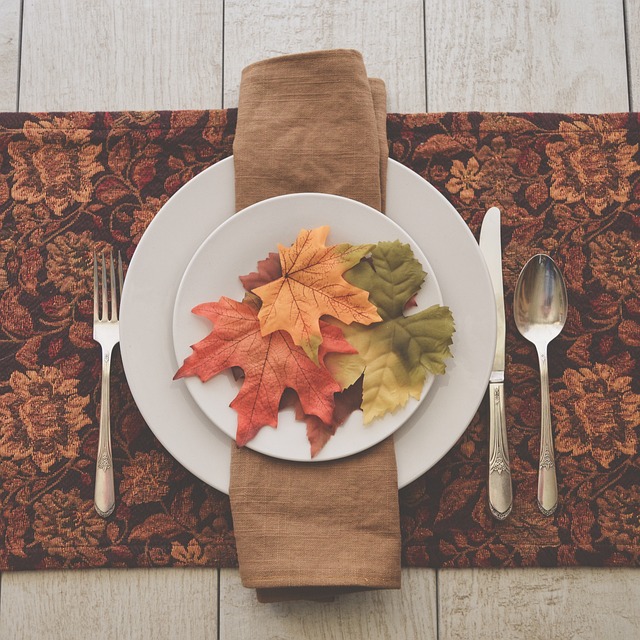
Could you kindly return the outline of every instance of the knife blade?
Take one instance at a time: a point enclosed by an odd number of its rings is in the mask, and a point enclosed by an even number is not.
[[[496,519],[504,520],[512,510],[512,486],[508,447],[504,393],[505,354],[506,348],[506,327],[502,271],[502,255],[500,225],[501,211],[496,207],[492,207],[486,213],[481,227],[479,244],[490,274],[495,300],[497,319],[497,329],[496,346],[489,387],[490,418],[489,431],[489,465],[488,488],[489,504],[491,512]]]

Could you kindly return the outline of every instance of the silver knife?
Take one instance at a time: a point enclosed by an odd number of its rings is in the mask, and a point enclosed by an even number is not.
[[[501,520],[508,516],[512,508],[512,486],[507,436],[504,394],[504,385],[506,326],[503,289],[500,220],[500,209],[493,207],[486,212],[481,228],[479,244],[489,271],[494,292],[497,318],[497,333],[496,346],[489,388],[490,418],[489,441],[489,468],[488,489],[490,510],[494,517]]]

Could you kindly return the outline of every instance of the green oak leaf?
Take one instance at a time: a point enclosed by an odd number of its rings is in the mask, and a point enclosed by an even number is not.
[[[342,276],[351,284],[369,292],[369,300],[377,306],[379,314],[384,321],[401,316],[405,305],[410,298],[418,292],[426,277],[425,273],[420,262],[415,258],[409,245],[396,240],[392,242],[379,242],[371,252],[371,262],[363,260]]]
[[[426,276],[419,261],[415,258],[409,245],[396,241],[379,243],[371,252],[371,261],[362,261],[343,276],[352,284],[369,292],[369,300],[375,304],[383,321],[366,326],[355,323],[348,325],[340,324],[346,338],[359,353],[354,355],[332,354],[325,362],[336,380],[341,383],[354,379],[364,371],[362,411],[365,425],[380,416],[404,406],[410,397],[419,399],[428,373],[443,374],[446,368],[445,360],[451,356],[450,348],[454,326],[450,308],[436,305],[408,316],[403,313],[406,303],[420,288]]]

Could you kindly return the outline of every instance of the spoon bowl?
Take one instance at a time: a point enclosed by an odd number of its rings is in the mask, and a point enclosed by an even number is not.
[[[541,440],[538,485],[538,504],[542,514],[551,515],[556,510],[558,497],[550,409],[547,352],[548,343],[559,335],[565,324],[568,308],[568,300],[565,282],[562,273],[554,261],[546,254],[537,254],[526,263],[519,276],[515,289],[513,307],[515,323],[521,335],[534,344],[538,353],[541,381]]]

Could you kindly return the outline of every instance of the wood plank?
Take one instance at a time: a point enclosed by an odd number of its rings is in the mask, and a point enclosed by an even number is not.
[[[18,75],[20,35],[20,0],[0,0],[0,111],[15,111],[17,104]]]
[[[498,569],[440,570],[438,583],[439,595],[440,640],[494,640],[499,637],[528,638],[578,638],[582,640],[625,640],[640,637],[640,575],[636,569],[587,568],[524,569]]]
[[[423,0],[382,0],[375,2],[356,0],[326,3],[315,0],[276,0],[266,3],[255,0],[225,0],[224,85],[224,107],[236,107],[242,67],[254,61],[285,54],[332,48],[354,48],[362,52],[370,76],[382,78],[386,82],[388,93],[388,111],[424,111],[426,106],[423,16]]]
[[[217,108],[221,106],[222,86],[222,0],[188,0],[178,3],[173,0],[150,0],[131,2],[127,0],[57,0],[24,0],[23,40],[20,110],[95,110]]]
[[[545,0],[533,3],[515,0],[499,3],[467,2],[463,0],[432,0],[426,3],[427,97],[429,111],[466,110],[556,111],[625,111],[629,108],[625,58],[622,2],[600,2],[596,0],[574,3]],[[625,606],[632,594],[626,595],[624,584],[637,579],[637,573],[582,568],[574,570],[559,569],[442,571],[438,572],[440,638],[555,637],[589,638],[608,637],[609,623],[620,613],[616,638],[637,637],[639,628],[637,607],[630,617]],[[636,52],[640,43],[640,0],[626,0],[633,5],[633,15],[628,11],[627,26],[639,27],[632,46]]]
[[[209,640],[216,637],[217,623],[217,570],[211,569],[111,569],[66,571],[10,572],[2,574],[2,606],[0,612],[0,638],[46,638],[50,640],[133,638],[141,640],[156,640],[181,638]]]
[[[574,2],[511,0],[507,2],[469,2],[465,0],[431,0],[426,3],[427,98],[429,111],[457,110],[595,112],[628,111],[628,101],[622,1],[585,0]]]
[[[342,596],[332,603],[295,602],[275,604],[258,604],[254,592],[241,586],[238,570],[222,570],[220,585],[220,640],[244,640],[248,638],[259,638],[263,640],[318,640],[347,639],[385,640],[389,638],[396,640],[435,640],[437,636],[436,611],[436,574],[434,570],[422,569],[404,569],[402,590],[361,593]]]
[[[640,0],[625,0],[625,9],[627,44],[627,48],[629,67],[630,110],[635,111],[640,110]]]

